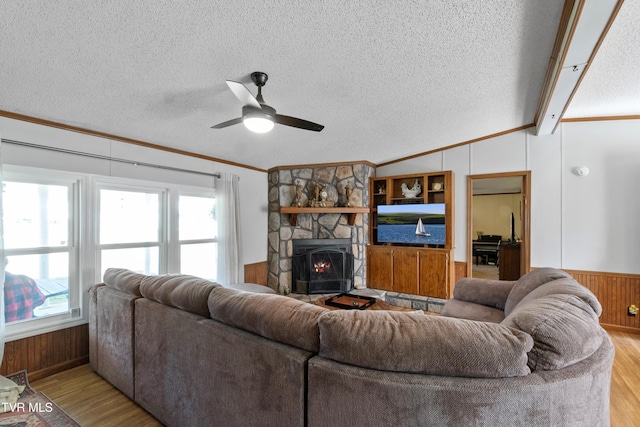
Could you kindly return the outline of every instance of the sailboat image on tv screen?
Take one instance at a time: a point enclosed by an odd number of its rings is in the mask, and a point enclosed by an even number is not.
[[[425,230],[421,217],[420,219],[419,217],[418,222],[416,228],[415,234],[419,237],[429,237],[430,235],[430,233]]]
[[[409,204],[377,205],[377,242],[384,243],[417,245],[421,246],[428,245],[446,245],[446,207],[444,203],[419,204],[407,203]]]

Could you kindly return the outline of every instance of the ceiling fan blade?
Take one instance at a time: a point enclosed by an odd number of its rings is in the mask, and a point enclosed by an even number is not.
[[[261,109],[261,105],[253,95],[242,83],[229,80],[225,80],[227,84],[236,97],[245,105],[249,105],[256,108]]]
[[[237,124],[242,122],[243,118],[241,116],[240,118],[236,118],[213,126],[210,128],[215,129],[220,129]]]
[[[324,126],[316,123],[293,117],[277,114],[273,117],[275,117],[275,122],[281,124],[302,129],[314,131],[318,132],[322,130]]]

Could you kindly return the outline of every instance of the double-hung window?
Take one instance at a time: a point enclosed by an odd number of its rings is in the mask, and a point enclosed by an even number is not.
[[[8,325],[7,336],[12,339],[55,329],[87,320],[86,289],[101,281],[107,268],[123,268],[144,274],[184,273],[216,281],[217,275],[218,235],[215,200],[212,188],[195,187],[136,180],[8,166],[3,169],[3,216],[5,265],[5,318]]]
[[[5,281],[4,285],[5,307],[5,321],[9,324],[26,320],[65,314],[69,317],[72,307],[78,307],[78,282],[76,249],[79,188],[81,182],[71,179],[37,177],[33,175],[26,175],[7,173],[3,183],[3,215],[5,258]]]
[[[166,222],[165,209],[166,194],[163,190],[116,186],[98,187],[98,232],[97,240],[98,260],[102,277],[106,269],[111,267],[124,268],[143,274],[159,274],[161,270],[161,259],[165,256],[166,240],[165,226]]]
[[[181,193],[179,197],[179,220],[178,235],[180,251],[180,271],[185,274],[189,274],[213,280],[217,280],[217,254],[218,250],[217,235],[216,205],[213,196],[187,194]]]
[[[97,186],[98,204],[97,260],[102,277],[107,268],[115,267],[128,269],[143,274],[160,274],[175,272],[194,275],[211,280],[217,280],[217,227],[215,201],[211,190],[187,190],[177,187],[163,188],[143,187],[132,184],[126,186],[106,184]]]

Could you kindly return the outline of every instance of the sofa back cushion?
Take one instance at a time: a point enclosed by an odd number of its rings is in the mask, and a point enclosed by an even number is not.
[[[141,296],[140,289],[141,282],[145,275],[143,274],[136,273],[130,270],[121,268],[108,268],[105,272],[103,278],[104,283],[108,286],[139,297]]]
[[[521,330],[532,336],[534,345],[528,356],[528,364],[532,371],[561,369],[585,359],[593,354],[602,344],[602,330],[597,319],[601,309],[596,297],[585,288],[569,279],[560,279],[537,288],[526,297],[501,324]]]
[[[577,282],[572,278],[561,278],[546,283],[538,287],[525,296],[515,308],[509,313],[512,314],[519,310],[530,302],[536,299],[552,295],[573,295],[584,301],[592,309],[596,316],[600,316],[602,310],[602,306],[594,294],[588,289]]]
[[[209,317],[208,302],[209,294],[213,289],[222,286],[220,285],[198,277],[186,275],[161,275],[157,276],[144,276],[141,282],[140,289],[142,296],[150,300],[169,306],[204,316]]]
[[[533,270],[519,278],[511,290],[505,304],[504,308],[505,316],[509,315],[515,307],[519,304],[521,300],[533,290],[542,285],[551,281],[562,278],[572,278],[569,274],[561,270],[553,268],[546,267]]]
[[[319,337],[318,318],[330,310],[281,295],[250,293],[221,287],[213,290],[209,297],[209,309],[211,318],[224,323],[288,345],[316,353],[319,348]]]
[[[527,352],[532,348],[533,342],[530,336],[520,331],[498,324],[420,314],[385,311],[340,310],[330,312],[320,317],[320,356],[339,362],[377,370],[461,377],[495,378],[524,376],[530,373],[527,363]]]

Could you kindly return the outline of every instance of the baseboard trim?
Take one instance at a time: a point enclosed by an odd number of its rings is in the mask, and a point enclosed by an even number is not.
[[[601,325],[605,330],[609,331],[622,332],[640,335],[640,328],[636,328],[630,327],[611,324],[601,323]]]
[[[69,369],[89,363],[89,355],[75,359],[66,361],[62,363],[52,366],[36,371],[32,372],[28,372],[28,377],[29,381],[35,381]]]

